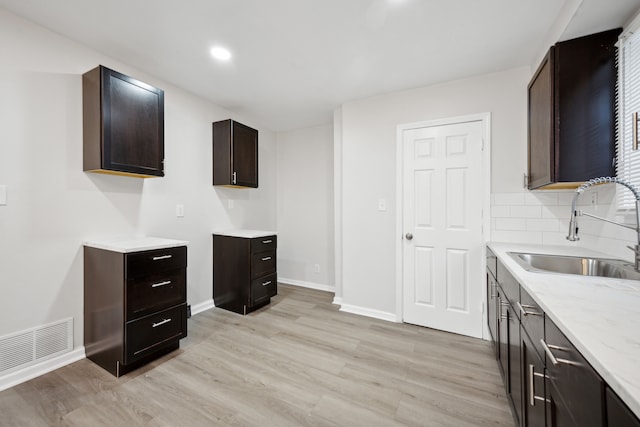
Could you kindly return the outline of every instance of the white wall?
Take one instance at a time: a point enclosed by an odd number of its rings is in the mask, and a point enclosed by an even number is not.
[[[278,278],[280,282],[334,291],[334,267],[333,140],[333,125],[326,125],[277,134],[277,184]]]
[[[82,242],[86,237],[137,234],[188,240],[188,303],[197,304],[212,299],[211,232],[215,229],[234,227],[276,229],[276,145],[274,133],[164,82],[21,19],[0,9],[0,51],[3,55],[0,70],[0,183],[8,187],[8,204],[0,207],[0,336],[68,317],[75,318],[74,346],[83,346],[83,271]],[[83,173],[82,168],[82,111],[81,74],[101,64],[165,89],[165,139],[166,173],[165,178],[143,179]],[[214,189],[211,183],[211,122],[231,117],[259,129],[260,188],[254,190]],[[174,206],[179,203],[185,205],[185,218],[176,218]],[[233,210],[228,208],[228,199],[235,201]]]
[[[342,194],[341,198],[342,208],[342,303],[370,314],[389,318],[395,316],[395,249],[396,199],[396,128],[399,124],[487,112],[491,112],[492,188],[493,192],[521,192],[522,174],[526,169],[526,89],[531,70],[526,67],[433,86],[395,93],[347,103],[341,106],[342,134]],[[387,200],[387,210],[383,212],[377,210],[380,198]]]

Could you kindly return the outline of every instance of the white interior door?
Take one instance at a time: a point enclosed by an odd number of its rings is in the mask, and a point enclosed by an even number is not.
[[[476,337],[482,337],[483,278],[482,269],[484,181],[483,176],[483,122],[481,120],[402,130],[403,152],[403,228],[405,233],[403,251],[403,318],[405,322]]]

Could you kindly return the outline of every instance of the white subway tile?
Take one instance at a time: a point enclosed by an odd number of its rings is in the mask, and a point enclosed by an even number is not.
[[[496,218],[495,229],[498,230],[503,230],[510,231],[508,230],[517,231],[525,231],[526,226],[525,219],[519,218]]]
[[[525,204],[530,205],[558,205],[558,193],[556,192],[537,191],[535,192],[526,193],[525,198]]]
[[[514,231],[506,231],[496,230],[492,232],[491,240],[496,242],[519,243],[523,243],[540,244],[543,242],[542,233],[540,232]]]
[[[510,212],[512,217],[517,218],[542,218],[542,206],[511,206]]]
[[[534,231],[551,232],[555,232],[559,230],[559,226],[560,222],[556,219],[526,219],[526,231]]]
[[[571,214],[570,207],[564,206],[543,206],[542,209],[542,218],[556,218],[556,219],[569,221]]]
[[[495,205],[524,205],[525,197],[524,198],[525,193],[494,193],[494,201]]]
[[[572,204],[573,196],[574,198],[575,191],[568,191],[566,192],[562,192],[558,193],[558,204],[560,205],[564,205],[569,206]]]

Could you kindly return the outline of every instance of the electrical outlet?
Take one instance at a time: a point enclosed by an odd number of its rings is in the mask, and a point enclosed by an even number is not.
[[[381,211],[386,211],[386,200],[381,198],[381,199],[378,200],[378,210]]]
[[[230,199],[228,201],[228,209],[233,209],[234,207],[234,200]]]
[[[314,273],[320,273],[320,265],[318,264],[314,264]]]
[[[597,207],[598,197],[597,199],[598,193],[596,192],[592,192],[591,194],[590,205],[595,207],[596,205]]]

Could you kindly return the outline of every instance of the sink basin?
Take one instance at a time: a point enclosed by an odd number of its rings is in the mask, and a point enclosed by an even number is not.
[[[535,272],[546,272],[590,276],[595,276],[636,280],[640,280],[640,272],[636,271],[631,263],[615,259],[563,256],[513,252],[507,252],[524,270]]]

